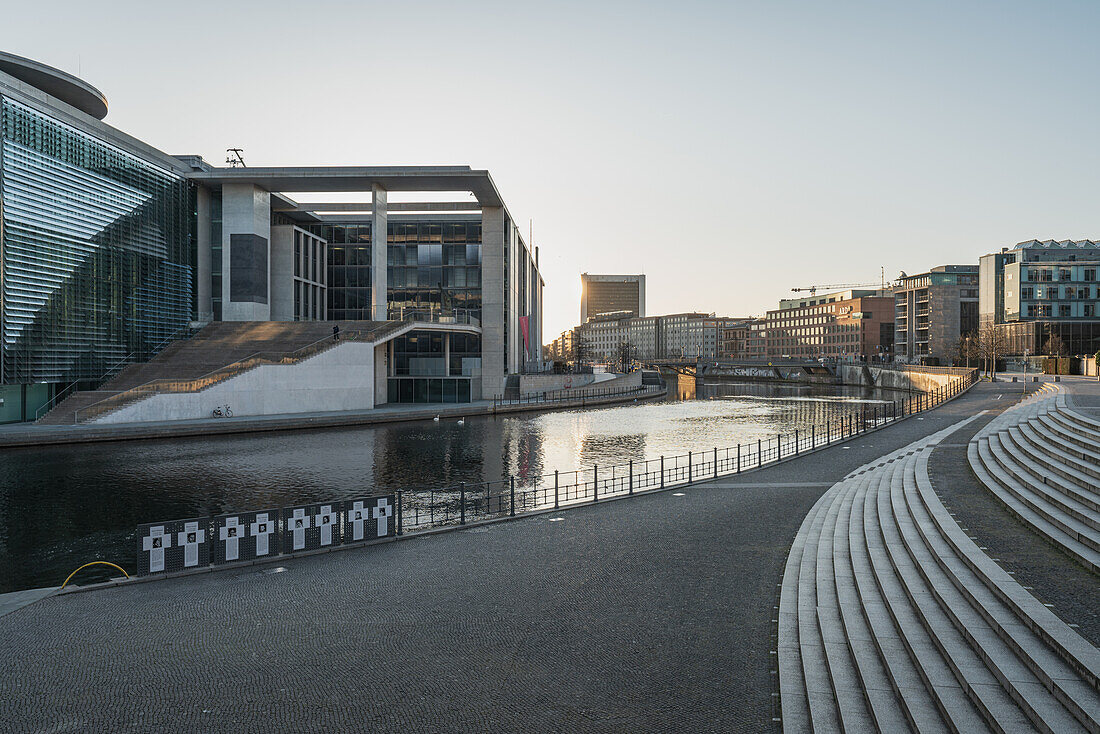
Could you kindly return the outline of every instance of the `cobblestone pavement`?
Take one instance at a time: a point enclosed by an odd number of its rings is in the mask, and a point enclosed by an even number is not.
[[[503,523],[355,550],[287,560],[281,573],[271,566],[236,573],[229,571],[49,598],[0,618],[0,730],[23,732],[149,731],[596,732],[622,731],[755,732],[774,730],[774,643],[777,588],[790,543],[808,509],[829,484],[859,465],[978,411],[993,406],[995,386],[979,385],[969,394],[925,416],[794,461],[728,480]]]
[[[995,416],[983,416],[950,436],[933,450],[929,463],[929,475],[934,489],[957,520],[986,552],[1045,604],[1050,604],[1052,611],[1069,624],[1077,625],[1079,632],[1094,645],[1100,645],[1100,585],[1096,576],[1049,543],[1010,513],[994,495],[977,480],[970,467],[967,455],[967,445],[971,438]]]

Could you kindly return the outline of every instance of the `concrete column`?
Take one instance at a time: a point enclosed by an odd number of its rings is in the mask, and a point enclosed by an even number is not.
[[[375,183],[372,189],[372,315],[374,320],[383,321],[388,319],[388,300],[387,213],[387,190]]]
[[[482,299],[482,367],[482,398],[488,398],[503,393],[506,360],[505,345],[505,307],[504,274],[505,220],[503,207],[482,207],[482,268],[481,277]]]
[[[222,277],[223,321],[266,321],[270,319],[270,193],[250,184],[224,184],[222,190],[223,216],[222,237],[223,253]]]
[[[450,376],[450,371],[449,362],[451,343],[451,332],[445,332],[444,335],[444,376]]]
[[[211,235],[212,219],[211,191],[200,185],[196,190],[197,226],[195,237],[197,251],[196,274],[196,292],[197,296],[196,319],[203,324],[213,320],[212,297],[212,249]]]

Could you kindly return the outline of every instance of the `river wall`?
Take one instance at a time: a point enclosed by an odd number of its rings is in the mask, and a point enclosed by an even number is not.
[[[927,372],[921,371],[888,369],[858,365],[838,365],[836,369],[837,382],[843,385],[873,387],[884,389],[930,391],[945,385],[957,375],[947,373]]]

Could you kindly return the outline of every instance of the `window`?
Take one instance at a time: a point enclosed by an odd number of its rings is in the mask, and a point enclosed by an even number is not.
[[[1063,318],[1068,318],[1071,314],[1071,308],[1070,304],[1060,304],[1059,309],[1059,316]]]
[[[1069,281],[1072,279],[1071,274],[1071,270],[1068,268],[1059,268],[1059,281]]]
[[[1091,282],[1096,280],[1096,268],[1088,268],[1083,270],[1083,280]]]

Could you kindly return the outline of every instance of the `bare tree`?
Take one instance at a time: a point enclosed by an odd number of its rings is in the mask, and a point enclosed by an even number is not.
[[[979,327],[978,341],[980,354],[988,369],[991,380],[995,379],[996,371],[996,361],[999,356],[1003,356],[1007,347],[1007,339],[1003,330],[997,328],[993,322],[986,322]]]
[[[964,364],[969,368],[971,360],[976,361],[981,357],[980,341],[978,334],[971,332],[960,337],[956,347],[957,351],[957,362]]]
[[[593,348],[590,341],[577,333],[574,337],[572,344],[571,357],[573,362],[578,365],[582,365],[593,357]]]
[[[1067,356],[1068,352],[1065,344],[1060,335],[1056,333],[1052,330],[1048,329],[1048,335],[1044,347],[1044,353],[1049,356]]]
[[[618,346],[616,354],[616,361],[621,368],[621,372],[626,373],[637,358],[638,354],[637,348],[629,342],[623,341]]]

